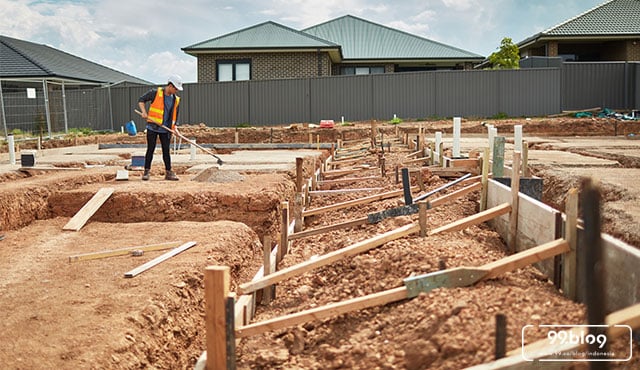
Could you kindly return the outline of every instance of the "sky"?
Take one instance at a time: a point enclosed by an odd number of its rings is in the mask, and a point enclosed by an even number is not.
[[[6,36],[46,45],[157,84],[165,83],[168,76],[175,73],[181,76],[186,83],[197,81],[197,59],[183,52],[182,48],[268,21],[272,21],[299,30],[348,14],[487,57],[499,48],[502,38],[509,37],[516,43],[605,2],[605,0],[337,0],[238,0],[234,1],[212,0],[37,0],[0,0],[1,13],[0,34]]]

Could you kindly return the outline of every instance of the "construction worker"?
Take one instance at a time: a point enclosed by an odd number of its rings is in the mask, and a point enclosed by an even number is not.
[[[159,137],[161,145],[163,158],[165,168],[165,179],[175,181],[180,180],[172,170],[170,151],[171,132],[167,129],[173,130],[177,130],[177,120],[179,109],[180,98],[175,93],[183,90],[181,77],[177,75],[173,75],[168,78],[167,85],[163,88],[151,89],[137,100],[140,111],[142,117],[147,120],[146,133],[147,147],[145,157],[144,173],[141,180],[150,180],[150,171],[157,140]],[[151,102],[148,112],[146,108],[146,102]]]

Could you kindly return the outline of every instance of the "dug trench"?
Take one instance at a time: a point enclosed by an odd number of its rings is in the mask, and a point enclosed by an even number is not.
[[[115,181],[112,167],[60,173],[32,171],[30,175],[11,175],[4,181],[0,201],[3,238],[0,254],[3,275],[0,285],[0,311],[5,313],[0,338],[5,345],[0,350],[0,361],[5,368],[185,368],[193,365],[204,347],[202,272],[210,264],[231,266],[233,282],[246,281],[256,272],[262,260],[261,236],[276,233],[277,215],[281,202],[291,198],[294,188],[290,173],[244,174],[241,181],[230,182],[201,176],[199,181],[181,181],[177,183],[155,179],[143,183],[139,177],[126,182]],[[196,246],[132,279],[124,279],[124,273],[165,252],[161,251],[147,252],[138,258],[130,255],[72,262],[69,257],[91,252],[175,242],[172,248],[190,241],[197,242]],[[80,231],[63,231],[64,224],[100,189],[111,186],[115,191]],[[183,178],[191,176],[177,169]]]
[[[208,265],[226,265],[231,269],[231,291],[251,279],[262,263],[262,236],[268,234],[277,241],[280,202],[294,198],[294,174],[245,174],[243,180],[226,183],[191,182],[187,173],[179,170],[182,181],[177,183],[159,180],[116,182],[111,171],[88,169],[79,174],[44,174],[12,180],[0,195],[4,238],[0,252],[0,265],[5,273],[0,286],[0,311],[9,313],[2,324],[0,359],[9,368],[191,368],[205,348],[203,270]],[[493,359],[496,314],[505,314],[508,322],[507,350],[519,349],[523,325],[553,323],[577,324],[585,322],[585,306],[568,300],[533,266],[465,288],[437,289],[409,300],[270,332],[241,340],[237,349],[237,366],[242,369],[323,369],[327,368],[382,369],[459,369]],[[506,256],[505,244],[496,232],[481,224],[455,233],[420,237],[415,234],[278,284],[274,302],[256,307],[258,321],[400,286],[406,277],[458,266],[477,266]],[[417,214],[326,233],[295,241],[279,267],[287,267],[416,221]],[[69,263],[69,256],[87,252],[161,243],[196,241],[198,245],[132,279],[123,279],[123,273],[164,252],[145,252],[142,257],[124,256]],[[305,229],[358,218],[370,213],[403,205],[398,198],[307,217]],[[429,229],[477,213],[477,192],[428,212]],[[79,232],[62,231],[64,225],[100,187],[115,187],[114,194]],[[339,188],[378,188],[382,191],[395,190],[400,186],[389,177],[343,184]],[[312,195],[311,208],[359,198],[363,193],[329,194]],[[388,169],[400,164],[408,152],[394,147],[386,153]],[[422,177],[430,190],[448,181],[423,170]],[[613,364],[615,369],[638,367],[637,357],[630,363]],[[540,339],[543,333],[533,333],[529,340]],[[358,175],[375,175],[375,170]]]

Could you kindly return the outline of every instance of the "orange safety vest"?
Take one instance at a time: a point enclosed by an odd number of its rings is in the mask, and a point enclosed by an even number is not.
[[[154,123],[158,123],[162,124],[164,117],[164,92],[162,88],[158,88],[155,97],[150,106],[148,110],[148,117],[147,122]],[[181,98],[176,95],[175,98],[172,115],[171,129],[175,129],[175,124],[177,120],[177,114],[178,106]]]

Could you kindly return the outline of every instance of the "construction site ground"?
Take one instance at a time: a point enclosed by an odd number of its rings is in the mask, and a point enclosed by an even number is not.
[[[179,182],[165,181],[160,152],[156,152],[151,181],[141,181],[141,171],[129,171],[128,181],[116,181],[116,174],[145,148],[126,146],[145,143],[142,135],[112,134],[45,141],[37,157],[36,170],[19,171],[20,164],[10,165],[6,148],[0,155],[0,272],[0,312],[4,312],[0,333],[0,361],[6,369],[135,369],[139,368],[178,369],[192,368],[205,348],[203,271],[207,265],[230,266],[232,291],[255,275],[262,263],[262,240],[266,234],[278,242],[280,202],[295,199],[295,157],[304,157],[305,180],[328,154],[326,150],[216,150],[225,163],[216,169],[214,157],[199,151],[194,159],[187,148],[172,156]],[[566,299],[539,270],[531,266],[466,288],[438,289],[409,300],[241,339],[236,350],[238,369],[459,369],[493,360],[496,313],[507,316],[507,350],[520,349],[522,326],[530,324],[584,324],[585,306]],[[488,121],[507,137],[506,164],[510,161],[513,145],[513,124],[522,124],[532,173],[544,179],[543,201],[563,211],[565,193],[585,176],[597,177],[603,190],[603,231],[640,248],[640,188],[634,180],[640,176],[640,142],[627,135],[640,132],[640,123],[621,123],[604,119],[549,119]],[[427,237],[411,236],[280,283],[271,304],[257,306],[255,320],[259,321],[401,286],[406,277],[458,266],[478,266],[508,255],[502,238],[483,224],[453,233]],[[370,122],[332,129],[308,129],[304,125],[251,129],[212,129],[197,125],[184,127],[182,132],[202,143],[233,143],[237,134],[241,143],[289,143],[368,139]],[[379,223],[338,230],[294,241],[278,268],[290,266],[418,220],[417,215],[387,219]],[[69,257],[85,253],[172,242],[176,246],[193,240],[197,245],[131,279],[123,275],[167,250],[72,262]],[[387,177],[337,185],[323,185],[319,189],[378,188],[379,192],[400,189],[393,172],[410,152],[402,144],[385,151]],[[396,198],[305,218],[305,230],[361,217],[369,213],[404,205],[403,199]],[[443,225],[478,212],[478,192],[429,211],[429,228]],[[451,145],[451,121],[392,124],[377,123],[387,140],[423,126],[430,135],[443,130],[445,149]],[[62,228],[100,188],[114,188],[114,193],[78,232]],[[463,120],[462,154],[487,146],[486,126],[479,121]],[[352,193],[312,195],[309,209],[375,194],[372,190]],[[370,167],[348,177],[378,175],[377,156],[372,154],[358,162]],[[432,174],[427,168],[421,170],[428,191],[451,181]],[[611,364],[614,369],[640,368],[639,347],[635,342],[632,361]],[[21,150],[33,149],[33,141],[18,142]],[[113,149],[98,149],[105,143],[123,145]],[[623,343],[613,343],[613,350],[625,351]],[[573,368],[588,368],[585,362],[572,364]]]

